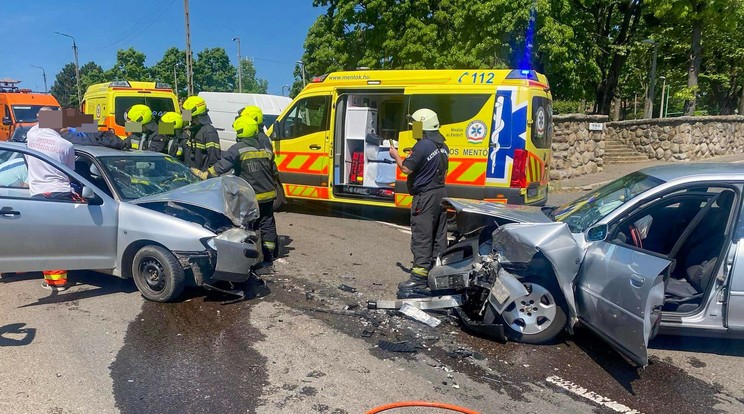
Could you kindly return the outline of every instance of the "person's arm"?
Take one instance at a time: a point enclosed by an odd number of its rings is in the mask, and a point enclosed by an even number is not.
[[[207,160],[206,165],[211,166],[215,164],[222,156],[220,147],[220,143],[218,134],[215,128],[212,127],[205,130],[205,142],[207,154]]]
[[[216,177],[229,171],[235,167],[235,165],[239,160],[239,152],[236,144],[231,147],[227,151],[223,153],[221,158],[217,161],[205,171],[200,170],[195,168],[191,168],[193,173],[203,179],[214,177]]]
[[[410,174],[413,172],[409,168],[403,165],[404,160],[400,155],[396,148],[392,145],[389,150],[389,152],[390,156],[394,159],[399,169],[405,174]]]

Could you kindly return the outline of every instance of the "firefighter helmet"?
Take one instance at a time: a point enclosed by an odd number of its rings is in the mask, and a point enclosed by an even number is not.
[[[183,104],[183,109],[191,112],[192,116],[196,116],[204,114],[207,112],[207,108],[206,103],[204,99],[198,96],[191,96],[186,99]]]
[[[173,111],[164,113],[160,119],[161,123],[170,123],[174,125],[174,129],[182,129],[184,124],[182,117],[180,113],[172,112]]]
[[[437,131],[440,126],[437,113],[432,110],[427,108],[421,108],[414,112],[410,117],[410,121],[418,121],[422,122],[422,129],[425,131]]]
[[[234,121],[232,126],[236,133],[237,139],[247,138],[255,136],[258,132],[258,124],[254,118],[247,116],[240,116]]]
[[[248,116],[255,119],[258,125],[263,124],[263,114],[261,109],[257,106],[251,105],[252,106],[247,106],[241,109],[238,113],[239,116]]]
[[[129,121],[136,122],[143,124],[149,124],[153,119],[152,110],[147,106],[143,104],[135,104],[127,111],[126,116]]]

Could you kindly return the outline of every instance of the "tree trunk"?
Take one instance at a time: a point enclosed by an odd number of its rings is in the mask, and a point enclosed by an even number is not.
[[[702,47],[701,42],[703,21],[700,15],[704,7],[702,2],[695,6],[695,11],[696,17],[693,21],[692,39],[691,46],[688,73],[688,78],[687,87],[693,94],[691,98],[685,101],[684,108],[684,115],[689,116],[694,115],[698,90],[698,79],[702,55]]]

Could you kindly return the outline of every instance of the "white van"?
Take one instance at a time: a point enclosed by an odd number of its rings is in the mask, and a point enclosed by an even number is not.
[[[218,130],[222,150],[226,150],[236,142],[236,135],[231,126],[237,115],[237,111],[246,106],[251,105],[255,105],[262,109],[264,116],[264,126],[271,126],[287,105],[288,106],[292,100],[288,97],[264,94],[240,93],[210,92],[201,92],[197,95],[202,97],[206,102],[210,117],[214,125]]]

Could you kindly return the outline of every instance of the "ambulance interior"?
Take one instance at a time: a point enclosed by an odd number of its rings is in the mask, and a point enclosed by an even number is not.
[[[364,94],[350,93],[341,95],[337,103],[337,114],[344,114],[337,117],[334,157],[333,189],[336,196],[359,198],[393,202],[397,167],[389,152],[391,144],[397,146],[399,133],[407,129],[405,121],[404,94]]]

